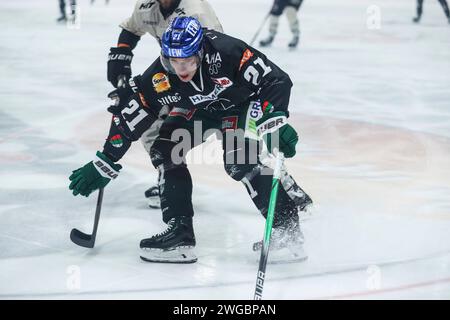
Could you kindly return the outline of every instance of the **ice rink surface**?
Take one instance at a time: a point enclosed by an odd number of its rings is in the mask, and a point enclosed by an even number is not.
[[[312,0],[304,3],[300,13],[302,35],[300,49],[290,52],[286,46],[291,37],[284,17],[275,44],[263,52],[289,73],[294,83],[291,122],[301,135],[297,156],[287,162],[288,169],[315,201],[314,214],[303,222],[309,260],[303,263],[268,265],[264,299],[450,299],[450,28],[437,1],[425,1],[422,24],[412,24],[415,0]],[[220,162],[220,152],[213,163],[203,164],[193,160],[190,166],[193,179],[198,263],[187,265],[152,264],[141,261],[138,254],[139,240],[163,229],[160,211],[147,209],[143,191],[156,180],[156,173],[139,141],[120,162],[124,167],[118,179],[106,188],[96,247],[91,250],[75,246],[68,238],[73,226],[90,233],[94,215],[96,195],[87,198],[73,197],[68,189],[68,177],[71,171],[90,161],[103,144],[109,125],[107,93],[113,89],[106,79],[106,60],[110,45],[114,47],[120,30],[117,25],[132,12],[133,0],[112,0],[108,7],[100,0],[92,7],[89,0],[80,0],[81,18],[79,30],[55,24],[58,13],[57,0],[1,0],[0,5],[0,164],[0,299],[252,299],[256,279],[257,257],[251,250],[251,243],[262,238],[264,221],[251,203],[243,186],[226,176]],[[249,41],[272,4],[269,0],[211,0],[227,33]],[[149,36],[144,36],[134,53],[133,74],[140,74],[158,55],[157,42]],[[380,29],[367,28],[368,7],[375,4],[382,14]],[[213,152],[217,146],[212,141],[208,146]]]

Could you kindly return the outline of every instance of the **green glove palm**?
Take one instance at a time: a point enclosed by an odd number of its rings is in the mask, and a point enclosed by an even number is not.
[[[261,119],[256,122],[258,135],[263,138],[269,151],[272,152],[274,148],[278,148],[282,152],[283,152],[286,158],[292,158],[296,153],[296,145],[298,142],[298,135],[294,128],[287,123],[287,118],[285,113],[281,111],[264,114]]]
[[[74,197],[79,194],[87,197],[95,190],[105,187],[111,180],[116,178],[122,166],[113,162],[105,155],[101,152],[97,151],[95,160],[91,161],[82,167],[73,171],[69,179],[71,181],[69,189],[74,191],[73,192]]]

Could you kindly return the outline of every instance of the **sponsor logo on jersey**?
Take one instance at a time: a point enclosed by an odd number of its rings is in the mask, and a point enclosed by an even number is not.
[[[259,101],[254,101],[251,105],[249,112],[249,115],[251,119],[258,120],[261,116],[262,114],[261,105]]]
[[[161,93],[170,90],[171,86],[169,82],[169,80],[166,74],[164,73],[156,73],[152,78],[153,87],[157,93]]]
[[[163,97],[157,100],[163,106],[172,104],[181,101],[181,97],[178,92],[174,95],[170,95]]]
[[[233,83],[230,79],[226,77],[221,77],[223,78],[210,78],[214,81],[213,82],[222,87],[228,88],[229,87],[233,85]]]
[[[241,70],[241,69],[246,62],[253,56],[253,53],[248,49],[247,48],[243,54],[242,58],[241,58],[239,70]]]
[[[186,15],[185,9],[183,8],[178,8],[173,11],[179,15]]]
[[[169,114],[169,116],[180,116],[186,119],[186,120],[190,120],[194,114],[196,110],[195,109],[191,109],[179,108],[175,107],[177,108],[173,108]]]
[[[141,7],[140,5],[139,10],[150,9],[154,4],[155,6],[155,2],[151,1],[149,1],[149,2],[141,4]]]
[[[222,60],[219,52],[215,53],[210,56],[208,52],[205,57],[205,58],[208,64],[212,64],[220,62],[222,62]]]
[[[210,56],[209,54],[206,54],[205,58],[207,62],[209,65],[209,73],[212,75],[217,75],[222,65],[222,60],[219,52],[215,53]]]
[[[123,140],[121,135],[119,134],[115,135],[114,135],[110,140],[111,145],[116,148],[121,148],[123,145]]]
[[[120,118],[118,116],[114,115],[112,118],[112,119],[116,126],[119,126],[120,124]]]
[[[218,100],[219,98],[219,94],[226,90],[228,88],[223,86],[216,84],[214,89],[210,94],[206,95],[202,95],[198,94],[199,95],[191,96],[189,97],[191,101],[194,105],[197,105],[204,102]]]
[[[238,117],[236,116],[229,116],[231,117],[226,117],[222,118],[222,132],[224,132],[230,130],[236,130],[238,126]]]

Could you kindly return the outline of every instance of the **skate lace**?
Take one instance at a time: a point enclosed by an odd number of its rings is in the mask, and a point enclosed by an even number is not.
[[[155,238],[163,236],[170,232],[173,228],[175,223],[175,218],[174,218],[170,220],[169,220],[167,229],[166,229],[163,231],[153,236],[152,238]]]

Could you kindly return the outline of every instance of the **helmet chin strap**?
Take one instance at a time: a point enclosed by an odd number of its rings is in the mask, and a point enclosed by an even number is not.
[[[193,86],[193,87],[196,91],[201,92],[205,91],[204,90],[204,84],[202,72],[202,65],[200,62],[200,66],[197,70],[196,73],[199,73],[200,83],[200,88],[197,86],[193,80],[194,78],[188,82]],[[195,75],[194,76],[195,78]]]

